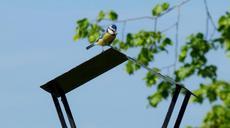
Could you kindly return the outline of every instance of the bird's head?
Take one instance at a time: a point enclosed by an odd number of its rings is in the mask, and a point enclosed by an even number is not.
[[[109,26],[107,30],[108,32],[108,33],[112,34],[116,34],[117,29],[116,25],[113,24]]]

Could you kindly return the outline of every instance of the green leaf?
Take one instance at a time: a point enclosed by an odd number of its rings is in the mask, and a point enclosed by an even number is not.
[[[143,79],[146,81],[147,87],[152,87],[155,83],[156,85],[156,83],[158,79],[157,77],[150,72],[149,72],[145,75],[147,76]]]
[[[194,73],[195,69],[193,65],[192,65],[186,64],[188,65],[185,65],[181,67],[175,72],[176,74],[176,81],[180,81],[185,79],[186,78],[190,76]]]
[[[166,99],[169,95],[169,90],[172,89],[172,85],[170,83],[166,82],[162,81],[164,82],[161,82],[158,86],[157,91],[161,94],[164,99]]]
[[[160,15],[169,8],[169,4],[168,3],[165,3],[161,4],[157,4],[152,10],[152,15],[155,16],[159,16]]]
[[[205,78],[209,78],[215,80],[217,76],[216,71],[217,71],[217,67],[213,65],[208,65],[210,66],[204,66],[206,67],[199,69],[198,74],[199,75],[200,75]]]
[[[169,7],[169,3],[164,3],[163,2],[162,7],[164,11],[168,9]]]
[[[214,88],[208,88],[206,92],[208,94],[206,94],[208,99],[209,99],[210,102],[214,102],[213,101],[217,100],[217,96],[216,91]]]
[[[220,28],[225,28],[229,26],[230,26],[230,14],[228,13],[226,13],[226,15],[220,17],[219,22],[218,20],[219,28],[220,32],[222,29]]]
[[[96,41],[98,39],[99,35],[100,34],[92,34],[94,35],[89,35],[88,40],[91,44],[92,43]]]
[[[133,34],[129,33],[128,33],[126,37],[126,43],[130,46],[131,46],[132,42],[134,38],[133,39]]]
[[[78,41],[80,39],[79,34],[75,34],[73,38],[74,41]]]
[[[163,98],[161,94],[159,93],[154,93],[153,95],[148,97],[149,102],[152,107],[157,107],[157,105],[158,105],[160,101],[162,101]]]
[[[89,28],[87,29],[88,31],[88,41],[91,43],[95,42],[99,37],[101,32],[101,30],[102,28],[96,24],[91,24]]]
[[[158,16],[162,13],[163,9],[162,9],[161,5],[157,4],[153,9],[152,12],[153,17],[154,16]]]
[[[82,19],[77,21],[77,23],[78,27],[82,29],[86,29],[89,25],[89,23],[88,19],[84,18]]]
[[[173,44],[170,38],[165,38],[162,43],[164,45],[162,46],[172,45]]]
[[[132,61],[128,61],[126,65],[126,72],[131,75],[132,73],[133,75],[134,69],[133,62]]]
[[[161,51],[166,51],[168,54],[168,51],[166,50],[166,46],[171,45],[173,44],[171,40],[169,38],[165,38],[160,45],[159,48]]]
[[[188,49],[188,47],[186,45],[182,47],[181,52],[179,56],[179,60],[180,62],[184,62],[185,59],[187,55]]]
[[[203,89],[199,89],[195,91],[194,90],[194,94],[198,97],[192,97],[192,100],[193,102],[202,103],[204,98],[203,97],[203,96],[206,92],[205,93]]]
[[[219,41],[220,45],[224,44],[225,49],[226,51],[230,51],[230,35],[229,37],[230,33],[230,14],[228,11],[225,15],[221,16],[221,17],[218,22],[218,30],[221,34],[221,38],[220,36]]]
[[[97,20],[99,22],[105,18],[105,13],[102,11],[100,11],[98,15]]]
[[[148,64],[152,59],[153,61],[153,52],[149,51],[151,50],[147,48],[142,48],[138,56],[137,60],[143,64],[145,65],[149,65]]]
[[[117,20],[118,18],[118,14],[115,12],[111,10],[108,14],[108,18],[113,21]]]
[[[88,30],[87,32],[89,25],[90,27],[90,24],[88,20],[89,19],[84,18],[77,21],[76,33],[73,38],[75,42],[76,41],[77,41],[82,38],[86,38],[88,35]]]
[[[224,46],[227,51],[230,51],[230,40],[225,39]],[[230,35],[230,32],[229,33]]]

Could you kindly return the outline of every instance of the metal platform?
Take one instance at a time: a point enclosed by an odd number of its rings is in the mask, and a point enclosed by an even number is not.
[[[60,76],[56,78],[41,86],[41,88],[48,92],[53,94],[58,97],[60,96],[58,89],[62,89],[65,94],[80,86],[89,81],[104,73],[109,70],[126,61],[127,59],[127,57],[123,54],[111,48],[83,63],[67,72]]]
[[[65,94],[80,86],[93,79],[109,70],[126,61],[127,57],[123,54],[111,48],[107,50],[89,60],[85,62],[65,73],[43,85],[40,87],[51,94],[58,116],[62,126],[62,128],[67,128],[67,126],[61,107],[59,102],[58,97],[60,97],[67,115],[71,128],[75,128],[77,127],[75,123],[74,118],[73,116]]]
[[[149,71],[153,70],[152,69],[146,66],[139,63],[134,59],[122,53],[115,49],[111,48],[85,62],[65,73],[52,80],[41,86],[41,88],[50,93],[52,97],[58,116],[62,126],[62,128],[67,128],[67,126],[58,98],[60,97],[67,115],[71,128],[75,128],[77,127],[75,123],[74,118],[72,114],[65,94],[69,92],[91,80],[111,69],[128,60],[134,61],[137,65],[138,64]],[[185,96],[178,115],[174,125],[174,128],[179,128],[185,111],[189,100],[191,95],[195,95],[194,94],[182,85],[174,82],[171,82],[172,85],[175,85],[175,90],[164,121],[162,127],[163,128],[167,128],[176,103],[180,92],[183,88],[185,91]],[[168,80],[168,78],[161,74],[153,71],[153,75],[156,75],[166,81],[173,81],[172,79]]]

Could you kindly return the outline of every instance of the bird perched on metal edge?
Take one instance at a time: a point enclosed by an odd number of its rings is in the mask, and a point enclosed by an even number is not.
[[[98,40],[97,38],[97,41],[95,43],[91,44],[85,48],[87,49],[87,50],[91,48],[96,45],[98,45],[102,46],[102,50],[103,48],[103,46],[108,46],[113,42],[116,37],[117,33],[117,29],[116,25],[113,24],[111,25],[106,29],[105,33],[102,34]]]

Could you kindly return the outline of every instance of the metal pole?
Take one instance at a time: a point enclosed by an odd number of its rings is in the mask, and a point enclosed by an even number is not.
[[[67,118],[68,117],[71,128],[77,128],[75,124],[75,122],[72,114],[70,108],[66,97],[64,93],[60,91],[61,99],[64,106],[65,110],[67,114]]]
[[[179,112],[176,122],[174,126],[174,128],[179,128],[180,124],[182,119],[187,106],[189,100],[191,95],[191,92],[187,90],[185,96],[184,100],[183,101],[182,105]]]
[[[62,128],[67,128],[67,126],[62,112],[58,99],[55,95],[51,93],[53,101],[55,105],[57,113],[59,117],[60,123],[61,121]]]
[[[178,98],[179,92],[180,94],[181,86],[176,85],[176,88],[173,96],[169,107],[168,110],[167,114],[165,118],[164,123],[163,122],[162,128],[167,128],[168,124],[170,119],[175,106],[176,102]]]

